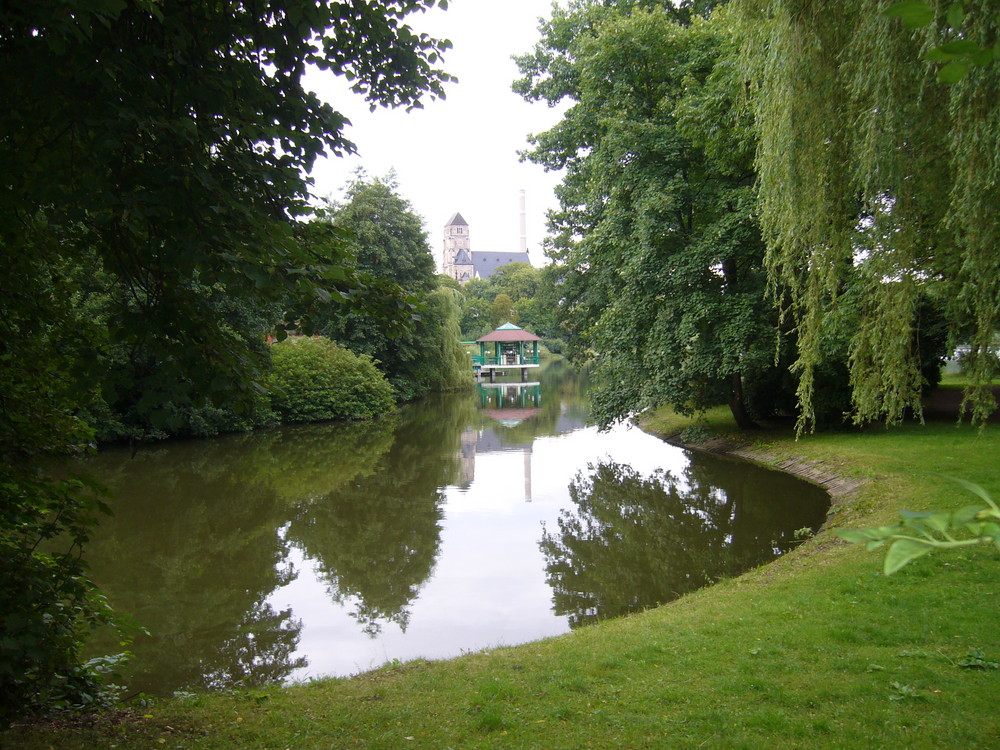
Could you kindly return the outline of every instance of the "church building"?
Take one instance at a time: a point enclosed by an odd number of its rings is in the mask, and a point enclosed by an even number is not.
[[[498,268],[511,263],[530,263],[527,250],[526,229],[524,202],[524,190],[520,193],[521,225],[520,252],[471,251],[469,224],[457,211],[444,227],[444,242],[442,264],[442,273],[456,279],[463,285],[473,278],[489,279]]]

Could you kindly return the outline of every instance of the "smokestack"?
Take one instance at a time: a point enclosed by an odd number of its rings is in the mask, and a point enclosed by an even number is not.
[[[520,241],[519,250],[523,253],[527,253],[526,211],[525,190],[521,189],[519,192],[519,201],[520,221],[519,225],[520,229]]]

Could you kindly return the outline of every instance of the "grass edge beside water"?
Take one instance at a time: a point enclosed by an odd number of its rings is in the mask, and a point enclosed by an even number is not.
[[[796,442],[787,430],[740,434],[722,409],[706,415],[705,428],[766,458],[764,464],[795,458],[865,483],[834,506],[826,530],[777,561],[655,609],[535,643],[492,649],[448,661],[395,664],[357,677],[223,695],[196,695],[86,722],[18,727],[0,735],[0,746],[16,748],[336,748],[463,747],[547,748],[672,747],[782,748],[823,747],[991,748],[1000,745],[1000,670],[962,668],[959,664],[970,648],[984,652],[988,661],[1000,662],[1000,630],[997,626],[1000,554],[986,547],[932,555],[887,578],[881,575],[881,556],[835,538],[829,528],[870,526],[894,520],[899,510],[959,507],[972,499],[942,474],[974,481],[1000,497],[1000,432],[938,423],[815,435]],[[674,437],[691,422],[662,409],[643,420],[644,430]]]

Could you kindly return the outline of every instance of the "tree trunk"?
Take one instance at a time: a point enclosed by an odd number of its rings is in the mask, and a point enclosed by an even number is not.
[[[747,412],[745,405],[741,373],[735,371],[731,377],[731,385],[729,403],[730,408],[734,418],[739,428],[743,430],[754,430],[759,429],[759,425],[751,418]]]

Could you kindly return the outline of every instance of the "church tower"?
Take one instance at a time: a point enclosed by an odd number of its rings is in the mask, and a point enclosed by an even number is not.
[[[442,272],[446,275],[456,279],[463,284],[469,281],[475,274],[472,258],[469,233],[469,226],[460,213],[456,212],[445,226],[444,231],[444,240]]]

